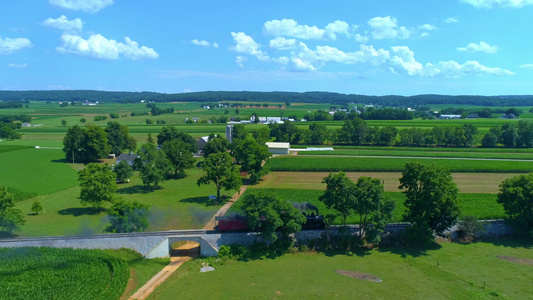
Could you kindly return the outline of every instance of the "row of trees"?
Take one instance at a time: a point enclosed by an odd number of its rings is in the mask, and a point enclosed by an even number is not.
[[[506,147],[533,147],[533,122],[521,120],[516,124],[504,124],[500,126],[495,126],[490,128],[489,132],[484,135],[481,141],[483,147],[495,147],[498,143],[502,144]]]
[[[129,136],[129,131],[128,127],[117,122],[108,122],[105,128],[92,125],[84,127],[83,128],[75,125],[69,129],[63,140],[63,149],[67,161],[88,163],[107,157],[108,153],[113,153],[117,155],[121,154],[125,150],[136,151],[136,140]]]

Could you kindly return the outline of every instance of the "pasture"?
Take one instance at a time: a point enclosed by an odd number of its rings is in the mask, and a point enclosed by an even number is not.
[[[533,259],[531,243],[524,241],[500,240],[493,243],[483,242],[467,245],[447,243],[442,243],[435,249],[427,250],[392,248],[356,251],[355,255],[310,253],[287,254],[277,258],[246,261],[230,260],[216,264],[213,272],[199,273],[202,261],[198,259],[186,263],[151,295],[150,299],[171,299],[179,295],[179,299],[360,299],[523,299],[531,297],[531,283],[533,276],[530,263]],[[380,278],[381,282],[367,281],[338,274],[339,270],[365,273]]]
[[[117,196],[129,201],[134,200],[150,206],[151,213],[149,219],[150,226],[147,231],[154,231],[178,229],[202,228],[220,207],[220,205],[213,205],[208,201],[208,196],[216,193],[215,185],[207,185],[197,186],[196,181],[203,174],[201,169],[193,169],[186,172],[188,176],[178,180],[174,179],[165,181],[161,185],[162,189],[149,190],[144,187],[136,172],[129,183],[118,185]],[[61,191],[41,196],[38,198],[46,212],[35,215],[30,211],[34,199],[18,202],[16,207],[22,210],[26,217],[26,223],[17,234],[21,236],[79,235],[102,233],[104,228],[109,224],[106,213],[96,210],[91,207],[85,207],[80,204],[79,196],[80,188],[77,186]],[[232,195],[236,191],[231,191],[228,193]]]

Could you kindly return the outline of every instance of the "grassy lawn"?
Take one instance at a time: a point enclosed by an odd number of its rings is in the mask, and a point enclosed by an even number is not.
[[[330,171],[363,172],[400,172],[404,170],[406,163],[436,164],[448,169],[453,172],[499,173],[527,173],[533,171],[533,165],[527,161],[496,161],[457,159],[389,158],[353,157],[334,157],[328,156],[322,157],[300,156],[281,156],[272,158],[268,162],[272,171],[328,172]]]
[[[187,170],[188,177],[177,180],[168,180],[163,183],[161,189],[150,191],[146,190],[136,173],[130,183],[119,185],[117,195],[127,200],[134,200],[151,206],[150,224],[148,231],[179,229],[202,228],[221,206],[209,205],[208,196],[216,193],[215,185],[207,185],[197,186],[196,181],[203,174],[200,169]],[[83,207],[78,200],[80,188],[76,186],[62,191],[38,197],[46,212],[35,216],[30,212],[34,198],[17,203],[17,207],[21,209],[26,216],[26,223],[18,234],[23,236],[75,235],[80,234],[91,234],[102,233],[103,229],[109,224],[105,212],[99,212],[89,207]],[[229,191],[230,196],[236,191]]]
[[[330,172],[271,172],[262,178],[260,182],[251,188],[268,188],[291,189],[310,189],[325,190],[326,185],[322,183],[323,178],[327,176]],[[460,191],[464,193],[498,193],[499,189],[499,184],[505,179],[520,175],[517,173],[451,173]],[[385,191],[398,192],[399,180],[402,175],[400,172],[346,172],[346,175],[355,182],[360,176],[367,176],[380,179],[384,182]]]
[[[63,162],[64,154],[61,150],[49,149],[37,149],[33,147],[31,148],[23,148],[12,151],[0,153],[0,184],[9,187],[16,197],[20,193],[26,195],[42,195],[61,191],[77,185],[77,172],[68,165]],[[2,142],[0,149],[11,148]]]
[[[149,299],[171,299],[177,297],[181,299],[380,299],[523,299],[531,297],[531,283],[533,276],[530,265],[501,260],[498,256],[533,259],[533,252],[530,244],[502,240],[495,244],[489,243],[479,243],[467,245],[444,243],[437,250],[428,250],[421,256],[411,256],[407,250],[394,248],[357,253],[353,256],[315,254],[311,253],[289,254],[273,259],[256,260],[247,262],[231,260],[217,267],[215,271],[206,273],[199,273],[202,261],[198,259],[187,263],[183,266],[155,291]],[[374,275],[380,278],[382,282],[365,281],[336,274],[336,270],[356,271]]]
[[[458,198],[462,216],[468,215],[472,215],[479,219],[501,219],[505,216],[502,205],[496,202],[496,194],[483,194],[477,193],[473,194],[461,193]],[[335,210],[327,208],[324,203],[318,200],[320,196],[324,194],[324,190],[283,189],[274,189],[248,188],[245,194],[263,191],[271,195],[275,195],[284,200],[291,202],[309,202],[316,206],[319,210],[320,214],[338,214]],[[398,192],[385,192],[385,195],[395,201],[396,207],[393,213],[393,217],[392,222],[404,222],[403,215],[405,208],[404,204],[405,200],[405,194]],[[229,213],[236,212],[241,212],[240,206],[242,202],[239,200],[230,208]],[[347,224],[356,224],[359,220],[358,215],[347,217]],[[337,225],[342,224],[342,219],[339,214],[332,224]]]

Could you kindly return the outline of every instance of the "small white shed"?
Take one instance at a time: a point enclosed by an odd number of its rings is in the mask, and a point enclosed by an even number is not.
[[[290,143],[276,142],[267,142],[266,144],[268,147],[268,151],[274,155],[288,155],[290,151]]]

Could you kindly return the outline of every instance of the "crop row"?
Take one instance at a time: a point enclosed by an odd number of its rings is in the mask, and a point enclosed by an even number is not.
[[[430,152],[450,152],[454,153],[458,152],[477,153],[481,152],[492,153],[528,153],[533,154],[533,148],[502,148],[504,147],[496,148],[479,148],[457,147],[398,147],[376,146],[364,146],[342,145],[334,145],[334,150],[368,150],[391,151],[407,151]],[[304,149],[307,147],[318,147],[314,145],[291,145],[291,148],[300,148]],[[317,146],[320,147],[326,147],[324,146]]]
[[[496,202],[497,194],[473,194],[461,193],[458,198],[462,216],[471,215],[479,219],[501,219],[505,217],[504,211],[502,205]],[[274,189],[248,189],[244,194],[255,193],[263,191],[269,194],[278,196],[280,198],[290,202],[308,202],[314,204],[319,209],[319,213],[325,215],[330,214],[337,215],[332,225],[338,225],[342,224],[342,218],[336,211],[327,208],[324,203],[318,200],[325,191],[317,190]],[[405,211],[405,194],[398,192],[385,192],[386,197],[395,200],[396,207],[393,213],[393,218],[392,222],[403,222],[403,215]],[[230,213],[240,212],[240,201],[237,201],[230,209]],[[346,220],[350,224],[356,224],[359,220],[358,215],[353,215]]]
[[[438,157],[461,158],[477,158],[500,159],[514,159],[529,160],[533,159],[533,153],[499,153],[477,152],[439,152],[431,151],[427,152],[404,150],[399,149],[395,150],[376,150],[355,149],[351,150],[320,151],[309,151],[311,152],[303,151],[299,152],[298,155],[303,155],[308,156],[312,155],[331,156],[385,156],[408,157]]]
[[[533,163],[525,161],[472,160],[462,159],[445,159],[401,158],[392,158],[344,157],[318,156],[314,157],[310,156],[286,156],[282,157],[276,157],[269,160],[268,165],[272,171],[337,172],[337,171],[356,172],[401,172],[404,170],[406,163],[437,164],[453,172],[508,173],[527,173],[533,171]]]
[[[66,248],[62,249],[44,248],[0,248],[0,270],[1,278],[0,299],[115,299],[119,299],[126,287],[129,277],[129,267],[124,260],[109,255],[100,250],[72,249]]]

